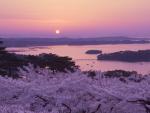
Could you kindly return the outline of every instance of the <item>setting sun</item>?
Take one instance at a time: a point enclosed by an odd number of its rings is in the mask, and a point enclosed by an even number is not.
[[[60,34],[60,30],[56,30],[55,32],[56,34]]]

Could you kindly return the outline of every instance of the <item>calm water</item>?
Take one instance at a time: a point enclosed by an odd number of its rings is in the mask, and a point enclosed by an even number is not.
[[[68,56],[73,58],[77,65],[79,65],[82,70],[98,70],[105,71],[117,69],[121,69],[131,71],[137,71],[138,73],[145,74],[150,73],[150,62],[145,62],[129,63],[125,62],[107,61],[100,61],[96,60],[96,55],[88,55],[84,53],[88,50],[95,49],[97,50],[98,49],[103,51],[103,53],[108,53],[120,51],[127,50],[134,50],[132,51],[141,50],[150,49],[150,44],[119,44],[117,45],[95,45],[77,46],[64,45],[58,46],[50,46],[34,47],[16,48],[8,48],[9,51],[14,52],[20,54],[29,54],[36,55],[42,53],[53,53],[62,56]]]

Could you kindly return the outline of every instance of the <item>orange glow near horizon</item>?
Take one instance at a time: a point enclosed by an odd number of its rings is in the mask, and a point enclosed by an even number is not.
[[[7,0],[0,0],[0,30],[1,30],[0,34],[3,34],[13,32],[16,34],[19,32],[25,33],[34,31],[35,32],[46,34],[52,33],[55,29],[60,28],[66,31],[67,35],[71,35],[78,34],[78,35],[86,33],[92,34],[93,33],[98,36],[99,35],[106,35],[110,33],[114,35],[120,33],[126,34],[133,35],[130,30],[131,29],[139,34],[136,35],[141,35],[147,34],[150,30],[150,6],[149,8],[150,1],[148,0],[91,0],[42,0],[44,1],[38,0],[11,0],[13,1]]]

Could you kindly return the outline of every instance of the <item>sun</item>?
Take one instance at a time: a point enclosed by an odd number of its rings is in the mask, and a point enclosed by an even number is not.
[[[56,34],[60,34],[60,30],[57,29],[55,32]]]

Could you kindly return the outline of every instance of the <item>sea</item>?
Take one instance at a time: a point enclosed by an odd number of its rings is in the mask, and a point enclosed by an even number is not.
[[[89,50],[102,50],[103,53],[111,53],[121,51],[130,50],[134,51],[141,50],[145,50],[150,49],[150,44],[107,44],[103,45],[62,45],[48,46],[44,46],[26,47],[11,47],[6,49],[10,52],[13,52],[18,54],[31,55],[37,55],[43,53],[51,53],[56,54],[60,56],[66,56],[71,57],[80,68],[81,70],[86,71],[93,70],[100,71],[105,72],[103,71],[118,70],[132,71],[136,71],[140,74],[149,74],[150,72],[150,62],[132,62],[112,61],[97,60],[97,55],[92,55],[86,54],[86,51]]]

